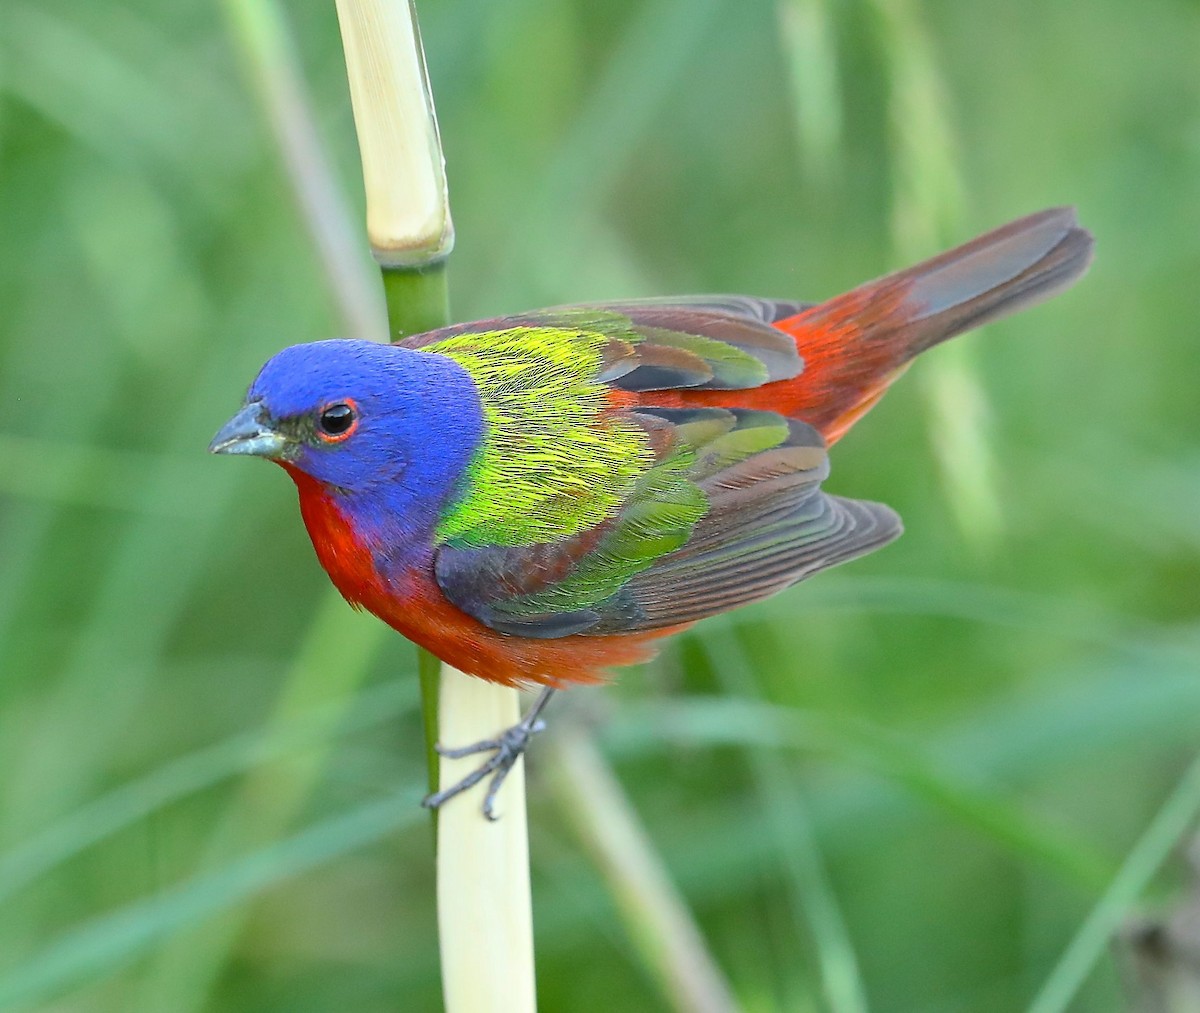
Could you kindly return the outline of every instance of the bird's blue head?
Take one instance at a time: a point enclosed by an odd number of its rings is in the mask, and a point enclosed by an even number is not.
[[[482,408],[475,384],[463,368],[445,356],[362,340],[335,339],[287,347],[267,362],[248,391],[243,408],[217,433],[209,448],[214,453],[256,455],[277,461],[317,479],[366,533],[387,537],[397,525],[409,532],[433,525],[460,483],[485,431]]]

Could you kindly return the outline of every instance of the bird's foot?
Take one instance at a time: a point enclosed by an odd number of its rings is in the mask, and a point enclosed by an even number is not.
[[[450,748],[438,744],[435,748],[441,756],[454,759],[491,751],[493,755],[478,768],[456,783],[426,797],[421,804],[426,808],[437,809],[448,801],[486,778],[491,777],[482,806],[483,816],[494,822],[497,818],[493,808],[497,794],[512,769],[524,753],[532,736],[545,728],[545,722],[537,718],[537,707],[518,723],[505,730],[496,738],[486,739],[464,747]]]

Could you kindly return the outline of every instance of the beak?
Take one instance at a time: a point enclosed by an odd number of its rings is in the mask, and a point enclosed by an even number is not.
[[[252,455],[272,459],[282,457],[287,445],[286,438],[269,427],[263,420],[264,413],[260,402],[251,402],[245,406],[219,430],[208,447],[209,452],[216,454]]]

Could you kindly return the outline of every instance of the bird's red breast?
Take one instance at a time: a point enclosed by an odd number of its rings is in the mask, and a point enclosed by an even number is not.
[[[378,571],[371,551],[321,484],[306,474],[284,463],[298,490],[302,516],[320,562],[339,591],[353,607],[373,613],[409,639],[459,670],[503,685],[592,683],[606,680],[606,669],[646,662],[656,651],[651,641],[686,628],[685,624],[648,633],[544,640],[530,639],[500,634],[453,606],[444,596],[430,568],[411,568],[389,583]]]

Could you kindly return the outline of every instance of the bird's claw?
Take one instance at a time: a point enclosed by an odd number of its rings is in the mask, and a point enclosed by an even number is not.
[[[492,756],[479,767],[458,782],[426,797],[421,804],[426,808],[437,809],[450,800],[486,778],[491,777],[482,806],[483,815],[492,822],[499,818],[494,811],[495,799],[506,778],[525,751],[533,734],[544,730],[545,722],[539,719],[529,722],[527,718],[507,729],[495,738],[482,740],[464,747],[446,747],[438,743],[435,748],[439,755],[449,758],[461,758],[478,753],[492,752]]]

